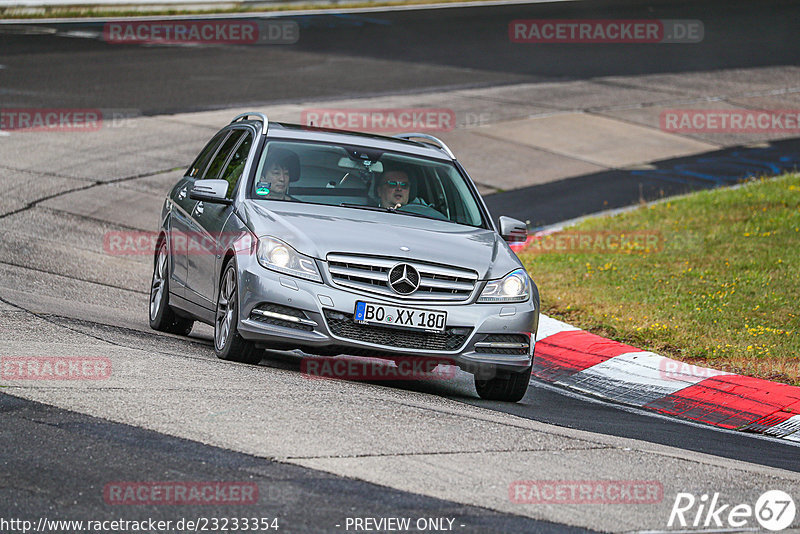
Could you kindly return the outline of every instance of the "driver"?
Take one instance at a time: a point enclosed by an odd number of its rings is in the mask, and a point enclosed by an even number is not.
[[[425,200],[417,195],[417,188],[412,186],[416,183],[413,175],[414,169],[408,169],[392,162],[383,164],[383,171],[377,183],[377,187],[376,191],[379,201],[379,206],[386,208],[397,209],[410,204],[431,207]],[[415,198],[410,198],[413,192]]]
[[[400,169],[387,169],[382,173],[377,190],[380,207],[392,208],[396,209],[408,204],[410,191],[410,180],[407,172]]]

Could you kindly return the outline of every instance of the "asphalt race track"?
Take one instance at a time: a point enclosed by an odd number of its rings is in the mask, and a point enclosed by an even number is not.
[[[348,517],[451,518],[458,532],[664,531],[677,492],[720,493],[732,503],[751,502],[766,490],[781,489],[800,497],[800,447],[786,442],[679,421],[580,396],[535,381],[520,404],[480,401],[466,373],[446,381],[365,383],[309,380],[301,376],[299,354],[273,351],[257,366],[231,364],[214,358],[210,328],[198,325],[188,339],[150,331],[145,317],[152,258],[104,255],[102,235],[115,230],[153,230],[163,194],[219,124],[219,118],[187,113],[383,95],[396,96],[458,89],[591,80],[600,76],[607,92],[626,90],[627,76],[671,74],[674,86],[656,89],[673,96],[717,69],[771,69],[792,85],[799,60],[800,6],[795,2],[615,2],[597,1],[295,17],[302,35],[295,45],[187,47],[112,45],[95,38],[103,23],[0,24],[0,108],[124,108],[144,117],[139,130],[75,134],[12,134],[0,138],[0,180],[13,193],[0,200],[0,356],[85,355],[110,358],[114,371],[108,383],[2,384],[0,391],[0,518],[53,519],[165,519],[248,516],[279,518],[282,532],[345,532]],[[703,158],[715,177],[714,158],[727,163],[743,149],[726,149],[661,161],[654,168],[605,170],[486,196],[492,210],[545,225],[638,201],[736,181],[736,175],[704,180],[672,173]],[[515,18],[601,18],[702,19],[707,37],[698,45],[550,45],[535,50],[508,43],[507,26]],[[663,500],[647,505],[532,505],[511,502],[508,485],[517,480],[613,480],[657,480],[663,487]],[[118,481],[248,481],[259,488],[257,505],[126,506],[109,504],[102,490]],[[791,138],[773,142],[768,149],[791,155],[800,153],[800,140]],[[582,96],[582,109],[597,105],[591,94]],[[654,176],[645,189],[630,177]]]
[[[225,108],[308,99],[326,99],[487,85],[574,80],[603,76],[706,71],[715,69],[794,65],[800,61],[800,50],[790,44],[800,28],[795,1],[766,2],[758,6],[745,0],[694,2],[600,2],[573,2],[342,15],[313,15],[291,18],[299,23],[300,39],[295,45],[209,47],[205,48],[156,47],[116,44],[64,35],[70,32],[102,31],[103,22],[38,26],[57,30],[60,34],[34,34],[29,25],[4,27],[0,39],[4,68],[0,73],[5,106],[61,106],[136,109],[145,114]],[[534,48],[508,42],[508,22],[528,18],[698,19],[704,22],[705,39],[696,45],[667,44],[657,48],[646,45],[585,44],[555,45]],[[755,23],[764,30],[754,34],[747,31]]]
[[[582,532],[586,530],[545,522],[394,490],[309,469],[275,462],[164,435],[130,426],[113,423],[0,394],[0,410],[3,414],[2,434],[4,443],[19,441],[38,445],[34,448],[22,447],[4,451],[3,472],[15,476],[15,481],[5,480],[0,495],[4,501],[3,517],[37,516],[50,507],[49,495],[57,493],[76,496],[70,508],[70,517],[112,520],[120,517],[113,507],[103,506],[102,489],[109,480],[160,480],[182,474],[205,480],[245,480],[259,485],[261,514],[269,514],[270,520],[279,517],[283,528],[293,532],[331,530],[344,521],[343,510],[350,516],[383,517],[454,517],[462,532]],[[224,504],[183,507],[182,517],[224,517],[232,515]],[[125,515],[128,520],[171,520],[176,516],[173,510],[151,506]],[[28,494],[9,489],[23,485],[29,488]]]

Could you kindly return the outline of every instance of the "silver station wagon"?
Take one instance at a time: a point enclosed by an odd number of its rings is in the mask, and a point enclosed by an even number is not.
[[[405,358],[455,365],[474,375],[476,390],[481,398],[516,402],[524,396],[529,383],[539,316],[539,291],[507,243],[526,240],[527,228],[522,222],[501,216],[496,227],[476,188],[449,148],[435,137],[417,133],[389,137],[271,122],[261,113],[241,114],[213,137],[165,199],[155,254],[150,303],[150,324],[155,330],[188,335],[195,320],[214,325],[214,350],[221,359],[257,364],[264,355],[263,349],[295,349],[322,357],[343,354],[401,361]]]

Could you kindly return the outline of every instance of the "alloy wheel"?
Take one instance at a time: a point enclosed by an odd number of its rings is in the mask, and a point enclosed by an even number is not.
[[[236,305],[235,298],[236,286],[235,273],[233,268],[228,268],[224,276],[220,289],[215,322],[215,342],[217,350],[222,350],[225,346],[232,331],[233,325],[234,306]]]
[[[164,243],[159,249],[158,255],[154,269],[151,287],[150,302],[150,319],[153,320],[157,315],[163,302],[163,295],[167,273],[167,257],[166,244]]]

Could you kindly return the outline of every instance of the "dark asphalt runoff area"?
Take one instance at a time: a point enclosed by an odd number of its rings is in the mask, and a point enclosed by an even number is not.
[[[703,189],[736,184],[744,177],[761,175],[772,176],[800,168],[800,137],[770,142],[768,146],[727,148],[694,156],[675,158],[657,162],[648,170],[614,169],[565,179],[486,196],[485,200],[492,214],[502,214],[526,221],[534,228],[558,223],[585,215],[661,199]]]
[[[272,461],[168,436],[136,427],[114,423],[0,393],[0,442],[4,443],[0,461],[0,519],[16,518],[36,522],[43,517],[50,520],[81,520],[174,521],[187,520],[249,518],[267,519],[270,527],[277,518],[278,529],[261,529],[260,532],[347,532],[347,518],[412,518],[412,523],[421,518],[451,518],[453,531],[466,533],[557,532],[577,533],[591,531],[460,504],[400,491],[297,466]],[[110,504],[111,493],[104,491],[107,486],[120,487],[133,480],[172,482],[212,482],[257,484],[256,503],[184,505],[148,504]],[[1,532],[13,532],[0,527]]]
[[[800,47],[793,45],[800,30],[800,6],[793,0],[631,1],[600,1],[527,4],[337,15],[311,15],[291,17],[299,25],[299,40],[292,45],[179,47],[112,44],[96,39],[63,36],[70,31],[102,31],[103,23],[0,25],[0,57],[5,68],[0,71],[0,104],[11,107],[74,107],[135,109],[146,115],[319,99],[348,97],[518,83],[576,80],[605,76],[688,72],[781,65],[800,64]],[[512,19],[692,19],[703,21],[704,40],[695,44],[542,44],[531,46],[510,42],[507,30]]]

